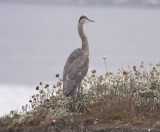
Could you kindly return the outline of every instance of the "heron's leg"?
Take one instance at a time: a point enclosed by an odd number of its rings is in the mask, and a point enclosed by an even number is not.
[[[86,105],[84,103],[80,95],[79,89],[80,91],[80,85],[78,85],[78,94],[77,95],[81,102],[85,108],[87,112],[91,112],[90,111]]]
[[[73,95],[73,107],[74,117],[74,121],[75,119],[75,97]]]

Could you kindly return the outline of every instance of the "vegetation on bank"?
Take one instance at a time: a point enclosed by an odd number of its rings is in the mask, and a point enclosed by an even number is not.
[[[138,119],[149,119],[157,121],[160,120],[160,66],[160,62],[154,66],[150,64],[150,70],[146,70],[143,62],[138,66],[128,67],[128,69],[118,69],[118,72],[116,74],[107,71],[106,58],[107,57],[103,57],[104,61],[105,61],[106,71],[105,75],[96,76],[96,70],[92,70],[92,75],[84,78],[81,84],[82,89],[81,89],[80,93],[84,102],[89,108],[91,112],[90,114],[86,113],[85,109],[78,98],[76,98],[76,114],[79,118],[85,114],[87,116],[91,119],[100,120],[104,122],[107,120],[122,120],[126,119],[128,120],[137,118]],[[57,83],[53,85],[49,84],[43,84],[41,81],[36,87],[37,93],[31,96],[29,100],[29,104],[22,106],[22,112],[20,113],[16,111],[11,111],[10,114],[4,116],[0,118],[0,127],[9,128],[28,126],[42,125],[49,123],[55,119],[67,117],[72,118],[73,112],[73,106],[72,97],[64,97],[62,89],[63,81],[60,75],[56,73],[56,76],[58,79]]]

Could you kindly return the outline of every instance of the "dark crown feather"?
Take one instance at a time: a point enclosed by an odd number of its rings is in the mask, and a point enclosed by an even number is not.
[[[83,19],[85,18],[88,19],[86,16],[82,15],[79,20],[79,22]]]

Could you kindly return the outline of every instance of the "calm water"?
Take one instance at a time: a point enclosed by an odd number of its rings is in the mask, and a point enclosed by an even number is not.
[[[77,21],[81,15],[85,15],[97,22],[93,23],[87,24],[84,27],[89,40],[90,50],[90,67],[89,71],[96,69],[99,75],[105,72],[104,62],[103,64],[102,56],[107,56],[107,63],[109,71],[115,71],[119,68],[137,65],[144,61],[147,66],[149,62],[155,63],[154,64],[160,60],[160,9],[149,9],[114,7],[74,7],[70,6],[66,7],[60,6],[13,5],[6,5],[0,4],[0,115],[10,111],[11,109],[15,109],[20,107],[28,101],[30,95],[36,92],[34,88],[40,81],[53,83],[56,79],[54,74],[58,73],[62,74],[63,70],[63,67],[68,56],[74,49],[82,46],[77,32]]]

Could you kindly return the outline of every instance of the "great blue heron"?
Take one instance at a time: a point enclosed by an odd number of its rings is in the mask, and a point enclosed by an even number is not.
[[[89,19],[85,16],[81,16],[78,22],[78,32],[80,37],[82,41],[82,48],[79,48],[73,51],[68,58],[66,63],[64,67],[63,76],[63,94],[68,97],[69,96],[73,96],[73,106],[74,116],[75,114],[75,109],[74,96],[76,93],[78,88],[78,94],[77,94],[82,103],[87,111],[89,111],[85,104],[83,102],[80,95],[79,94],[80,84],[82,80],[86,75],[88,71],[89,63],[89,47],[87,37],[84,33],[83,26],[85,24],[90,22],[94,22],[94,21]]]

